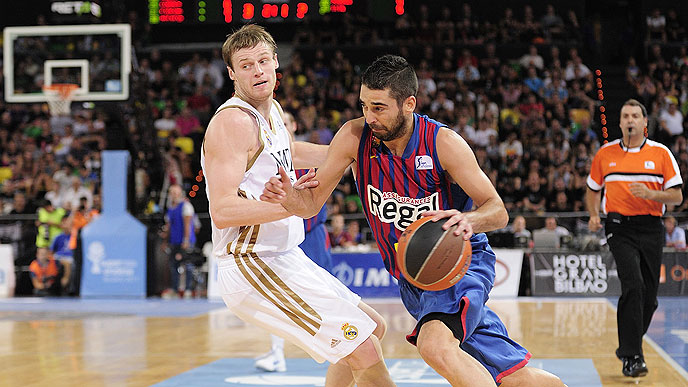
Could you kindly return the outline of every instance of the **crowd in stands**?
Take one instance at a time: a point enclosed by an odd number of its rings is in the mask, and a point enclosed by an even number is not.
[[[406,57],[414,66],[419,76],[418,111],[440,121],[461,135],[474,150],[479,163],[496,187],[508,211],[515,216],[584,210],[584,197],[591,160],[601,143],[595,70],[584,62],[583,28],[575,10],[560,10],[551,5],[536,13],[529,5],[519,9],[506,9],[497,22],[474,17],[470,5],[464,4],[458,12],[447,7],[436,10],[422,4],[417,13],[408,13],[378,32],[365,20],[343,18],[340,28],[316,34],[304,26],[293,35],[293,54],[281,58],[281,76],[275,99],[298,120],[296,139],[328,144],[342,123],[361,115],[358,98],[360,72],[368,62],[334,47],[333,42],[372,45],[394,42],[395,53]],[[61,209],[72,222],[78,212],[100,209],[100,152],[118,138],[132,154],[135,215],[163,213],[167,207],[166,193],[171,186],[180,185],[188,194],[199,181],[199,156],[203,134],[215,108],[231,95],[231,86],[219,48],[170,57],[158,48],[135,45],[131,103],[117,104],[117,109],[74,109],[69,117],[51,117],[45,104],[8,104],[0,100],[0,214],[36,214],[38,210]],[[648,60],[629,58],[626,78],[651,113],[650,137],[669,145],[679,161],[684,180],[688,179],[688,154],[684,118],[688,110],[688,55],[684,46],[669,56],[662,43],[686,40],[686,33],[675,12],[655,11],[648,16]],[[360,203],[350,170],[326,203],[332,222],[330,236],[334,247],[368,242]],[[40,86],[41,76],[29,54],[21,63],[26,90]],[[91,71],[93,80],[102,79],[101,72],[114,71],[107,51]],[[38,226],[23,224],[19,241],[40,234]],[[523,47],[516,56],[501,53],[504,46]],[[203,213],[203,185],[193,206]],[[688,210],[688,199],[674,210]],[[528,231],[518,221],[518,233]],[[122,136],[106,136],[113,129]],[[29,253],[33,259],[37,245]]]

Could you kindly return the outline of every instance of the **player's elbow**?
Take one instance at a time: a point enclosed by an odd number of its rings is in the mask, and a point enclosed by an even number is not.
[[[498,222],[497,228],[500,229],[505,227],[508,225],[509,217],[507,212],[504,206],[502,206],[501,209],[496,217],[496,218]]]

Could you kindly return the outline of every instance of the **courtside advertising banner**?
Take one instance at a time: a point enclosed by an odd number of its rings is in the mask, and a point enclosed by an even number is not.
[[[6,244],[0,244],[0,298],[14,297],[15,282],[14,259],[13,249],[12,245]]]
[[[365,298],[394,297],[399,297],[399,290],[396,279],[389,274],[386,270],[379,252],[372,253],[332,253],[333,269],[333,275],[337,278],[352,291]]]
[[[619,296],[621,292],[621,286],[618,276],[616,264],[610,252],[533,252],[530,256],[530,263],[532,295],[537,296]]]
[[[684,296],[688,295],[688,253],[684,251],[680,252],[665,252],[663,255],[663,262],[660,271],[660,282],[658,292],[659,296]]]
[[[504,249],[496,248],[492,250],[496,253],[495,274],[495,282],[493,288],[490,293],[490,297],[516,297],[518,293],[524,253],[523,249]]]

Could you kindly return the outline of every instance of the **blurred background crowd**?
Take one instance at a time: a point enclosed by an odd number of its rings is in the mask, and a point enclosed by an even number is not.
[[[468,140],[480,164],[500,194],[513,220],[519,214],[526,223],[516,231],[548,227],[549,217],[573,235],[585,235],[584,197],[591,159],[604,141],[618,138],[618,115],[622,101],[635,97],[649,109],[648,137],[668,145],[678,161],[684,181],[688,180],[688,155],[685,118],[688,111],[688,35],[676,9],[654,9],[623,31],[622,39],[640,41],[608,52],[612,63],[601,63],[601,52],[606,49],[600,17],[583,20],[579,10],[559,8],[552,4],[537,10],[528,5],[501,10],[496,15],[476,15],[466,3],[441,7],[420,6],[386,25],[378,25],[363,17],[333,16],[325,30],[317,23],[303,25],[279,36],[280,79],[275,99],[297,119],[296,140],[328,144],[344,122],[361,115],[358,98],[361,71],[377,56],[391,52],[405,57],[415,66],[420,82],[417,112],[441,121]],[[109,22],[127,22],[133,27],[132,96],[126,103],[75,104],[69,116],[51,117],[47,104],[12,104],[0,102],[0,239],[15,245],[18,266],[26,266],[61,234],[69,235],[76,250],[79,230],[100,211],[100,151],[109,148],[128,148],[132,158],[129,210],[156,230],[163,227],[170,186],[180,186],[198,216],[198,248],[210,239],[208,209],[200,171],[199,154],[205,129],[216,108],[233,93],[219,49],[224,35],[219,34],[213,44],[174,50],[158,43],[141,13],[123,11]],[[350,170],[327,202],[333,246],[346,248],[371,242]],[[100,55],[90,63],[91,89],[102,90],[116,68],[116,52],[107,41],[79,42],[66,38],[59,49],[77,52],[98,46]],[[37,37],[16,59],[25,91],[40,90],[43,79],[36,57],[46,45]],[[680,226],[687,218],[688,198],[681,205],[668,208]],[[78,275],[65,282],[67,294],[78,291]],[[43,16],[35,23],[45,24]],[[605,64],[603,73],[595,72]]]

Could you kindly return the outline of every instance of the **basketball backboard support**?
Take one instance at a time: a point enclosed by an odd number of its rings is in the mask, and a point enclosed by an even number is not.
[[[125,100],[129,98],[129,77],[131,70],[131,27],[127,24],[104,24],[94,25],[36,26],[6,27],[3,32],[4,44],[3,48],[5,85],[4,92],[6,102],[21,103],[30,103],[47,101],[42,87],[55,83],[71,83],[78,84],[79,88],[74,94],[74,101],[110,101]]]

